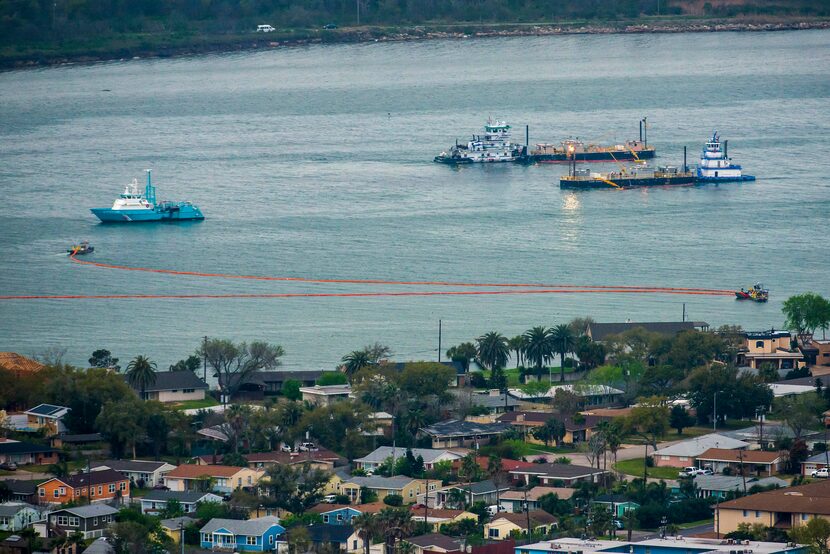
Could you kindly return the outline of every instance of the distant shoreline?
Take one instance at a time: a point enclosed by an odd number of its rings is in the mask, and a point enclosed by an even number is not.
[[[165,58],[240,51],[252,51],[320,44],[334,44],[509,37],[592,34],[659,34],[705,32],[761,32],[830,29],[830,18],[774,17],[719,19],[695,19],[684,17],[674,17],[665,19],[653,18],[614,22],[599,22],[516,24],[470,24],[365,27],[330,30],[277,31],[269,34],[164,36],[150,35],[127,37],[113,37],[109,44],[92,46],[52,47],[32,48],[27,52],[11,54],[4,51],[0,56],[0,71],[8,70],[148,58]]]

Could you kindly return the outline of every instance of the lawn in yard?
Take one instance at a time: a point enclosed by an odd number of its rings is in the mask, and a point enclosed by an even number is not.
[[[209,396],[202,400],[192,400],[181,402],[173,404],[174,408],[183,410],[194,409],[199,409],[206,408],[218,405],[220,403],[215,399]]]
[[[643,477],[643,458],[634,459],[621,461],[613,466],[619,472],[637,477]],[[679,469],[670,467],[648,467],[648,477],[669,480],[674,480],[678,479]]]

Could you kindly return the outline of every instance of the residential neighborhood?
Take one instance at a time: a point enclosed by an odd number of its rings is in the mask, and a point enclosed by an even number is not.
[[[585,319],[548,329],[538,326],[511,340],[494,331],[446,351],[452,362],[392,361],[390,348],[378,344],[346,354],[335,368],[298,373],[277,369],[282,350],[274,344],[234,345],[238,364],[217,359],[230,341],[209,338],[195,354],[168,371],[157,371],[150,358],[137,357],[120,373],[109,351],[96,351],[88,368],[42,364],[18,354],[0,356],[15,363],[1,372],[33,371],[41,385],[13,391],[14,400],[7,401],[0,456],[0,552],[126,552],[335,552],[389,554],[400,552],[473,552],[501,554],[680,553],[826,554],[830,532],[830,452],[827,447],[830,389],[823,379],[830,371],[806,334],[776,330],[746,332],[734,326],[714,329],[700,322],[598,323]]]

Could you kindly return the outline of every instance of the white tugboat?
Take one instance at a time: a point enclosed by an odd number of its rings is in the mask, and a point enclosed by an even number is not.
[[[484,135],[473,135],[471,140],[465,145],[456,144],[447,152],[443,152],[434,158],[435,162],[450,164],[513,162],[524,160],[526,156],[526,147],[516,143],[512,143],[510,137],[510,126],[506,122],[488,120]]]
[[[743,175],[741,165],[733,164],[727,153],[727,141],[721,142],[720,138],[716,130],[711,138],[704,146],[697,169],[696,178],[698,182],[733,182],[754,181],[756,177],[749,175]]]

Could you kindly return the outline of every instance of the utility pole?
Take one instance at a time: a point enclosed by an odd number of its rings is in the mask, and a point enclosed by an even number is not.
[[[713,431],[715,431],[716,433],[717,427],[717,397],[718,391],[716,391],[715,393],[714,391],[713,413]]]
[[[739,449],[738,453],[740,464],[740,469],[743,480],[743,490],[745,496],[747,493],[746,475],[745,474],[743,460],[743,451]]]
[[[439,364],[441,362],[442,344],[442,321],[443,320],[439,319],[438,340],[438,360]]]
[[[204,335],[203,340],[203,379],[207,384],[207,370],[206,349],[208,337]]]
[[[529,482],[524,489],[524,509],[526,516],[527,534],[527,538],[530,539],[532,534],[531,526],[531,522],[529,514],[529,506],[527,496],[527,490],[530,486]]]

